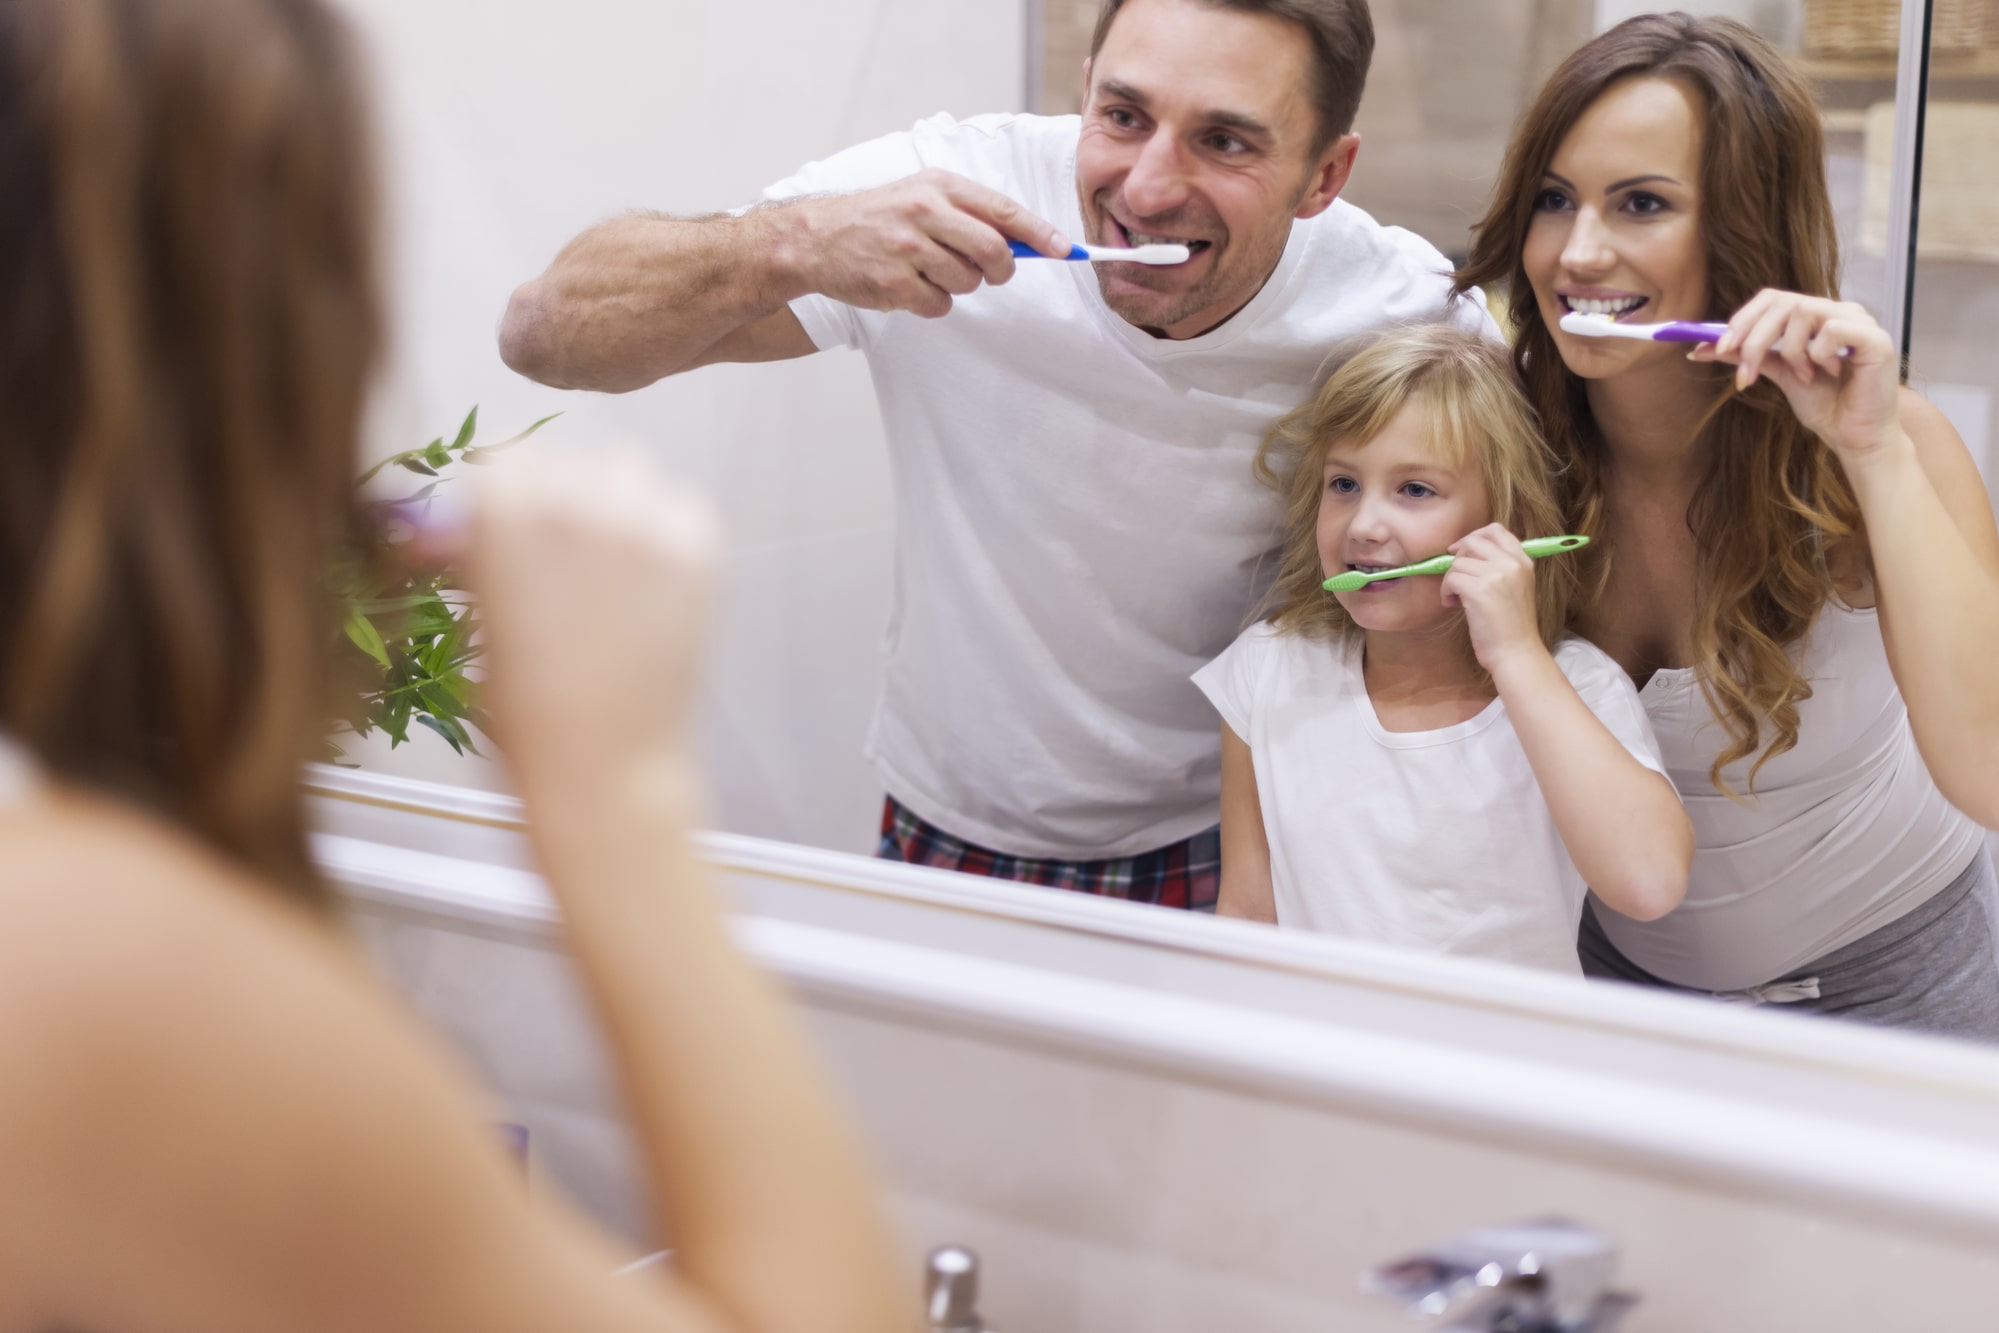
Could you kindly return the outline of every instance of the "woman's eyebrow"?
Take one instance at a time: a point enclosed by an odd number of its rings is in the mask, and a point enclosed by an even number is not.
[[[1680,186],[1684,183],[1668,174],[1654,173],[1627,178],[1614,182],[1606,188],[1605,193],[1609,194],[1638,185],[1657,182]],[[1552,171],[1544,171],[1543,180],[1551,181],[1571,191],[1576,191],[1574,184],[1559,174]]]
[[[1655,173],[1627,178],[1613,183],[1606,189],[1609,194],[1638,185],[1650,183],[1664,183],[1678,186],[1682,184],[1678,179],[1665,174]]]

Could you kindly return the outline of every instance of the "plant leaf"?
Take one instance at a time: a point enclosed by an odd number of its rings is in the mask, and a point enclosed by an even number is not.
[[[462,755],[470,748],[475,755],[477,751],[462,725],[449,718],[441,718],[426,714],[417,714],[416,721],[444,738],[456,752]]]
[[[410,471],[423,475],[435,477],[439,475],[436,469],[415,457],[407,457],[396,460],[400,466]]]
[[[470,444],[476,431],[476,426],[479,408],[475,405],[464,420],[453,443],[448,447],[451,452],[455,453],[464,449]]]
[[[386,669],[391,667],[390,659],[382,636],[370,620],[358,610],[351,613],[345,622],[344,629],[347,637],[353,644]]]
[[[440,439],[432,442],[424,451],[424,459],[431,467],[440,469],[449,465],[452,461],[452,456]]]
[[[559,412],[545,417],[535,422],[517,435],[496,443],[467,449],[462,456],[465,461],[477,463],[483,461],[484,455],[509,448],[524,441],[534,435],[543,427],[564,414]]]

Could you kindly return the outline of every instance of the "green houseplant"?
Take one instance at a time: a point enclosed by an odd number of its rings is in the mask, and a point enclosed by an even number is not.
[[[349,552],[336,563],[332,579],[341,604],[347,675],[362,684],[337,722],[329,757],[340,760],[339,734],[366,737],[379,729],[395,748],[409,740],[412,723],[436,733],[459,754],[480,753],[472,733],[491,734],[468,672],[482,654],[475,609],[450,572],[423,568],[399,556],[396,548],[408,539],[410,523],[450,479],[448,470],[461,463],[477,465],[499,451],[530,438],[556,416],[544,417],[509,439],[490,444],[475,444],[479,409],[472,408],[449,443],[444,437],[382,460],[356,480],[357,489],[365,488],[386,470],[397,469],[430,479],[411,495],[362,501],[373,526],[384,538],[376,550]]]

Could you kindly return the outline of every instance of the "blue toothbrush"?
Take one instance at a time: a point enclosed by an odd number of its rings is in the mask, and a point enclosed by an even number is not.
[[[1131,249],[1075,244],[1069,253],[1058,258],[1070,261],[1123,262],[1159,266],[1170,266],[1185,263],[1191,258],[1191,248],[1182,244],[1163,243],[1146,245]],[[1015,240],[1009,242],[1009,248],[1015,256],[1022,258],[1051,258],[1027,243]]]

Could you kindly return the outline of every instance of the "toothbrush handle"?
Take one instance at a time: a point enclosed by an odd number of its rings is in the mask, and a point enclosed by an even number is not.
[[[1522,541],[1522,547],[1531,558],[1539,559],[1577,549],[1588,544],[1590,539],[1581,535],[1563,535],[1528,539]]]
[[[1390,578],[1441,575],[1447,572],[1455,562],[1455,556],[1443,554],[1422,562],[1407,566],[1375,576],[1375,580]]]
[[[1010,240],[1007,245],[1013,255],[1020,258],[1056,258],[1047,255],[1025,242],[1017,240]],[[1081,244],[1074,244],[1069,253],[1058,258],[1070,261],[1080,261],[1089,259],[1087,248]]]
[[[1660,324],[1652,335],[1654,341],[1693,343],[1717,343],[1727,330],[1728,325],[1724,323],[1679,321]]]
[[[1575,549],[1588,544],[1590,538],[1579,535],[1564,535],[1528,539],[1522,542],[1523,549],[1531,558],[1540,559]],[[1403,577],[1441,575],[1448,572],[1455,563],[1455,556],[1443,554],[1424,561],[1376,577]]]
[[[1726,333],[1728,325],[1723,323],[1703,322],[1672,322],[1658,326],[1651,337],[1656,341],[1690,343],[1716,343]],[[1842,357],[1850,357],[1853,350],[1849,345],[1839,350],[1838,355]]]

